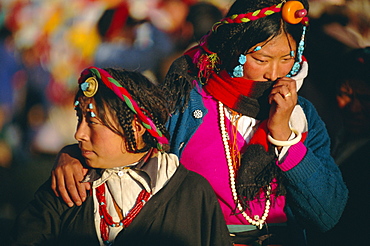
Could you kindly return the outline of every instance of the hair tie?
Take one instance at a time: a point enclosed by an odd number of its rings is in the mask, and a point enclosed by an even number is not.
[[[307,14],[307,10],[304,8],[303,4],[299,1],[287,1],[283,6],[281,12],[283,20],[291,24],[296,24],[300,23]]]
[[[283,0],[281,3],[257,10],[252,12],[239,14],[235,14],[231,16],[224,18],[218,22],[215,23],[212,28],[212,31],[215,32],[220,25],[224,24],[241,23],[245,23],[259,19],[282,11],[282,16],[283,20],[291,24],[297,24],[301,22],[304,25],[308,25],[307,11],[301,2],[295,0],[291,1],[287,1]]]

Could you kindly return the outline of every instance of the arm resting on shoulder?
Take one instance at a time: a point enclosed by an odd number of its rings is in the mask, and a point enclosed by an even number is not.
[[[51,176],[52,178],[51,187],[54,192],[56,196],[61,197],[68,206],[71,207],[75,204],[75,205],[80,206],[85,200],[87,195],[85,190],[90,190],[90,183],[81,183],[88,170],[88,169],[83,166],[83,159],[81,155],[80,150],[77,144],[69,145],[62,148],[63,149],[59,152],[54,165]]]

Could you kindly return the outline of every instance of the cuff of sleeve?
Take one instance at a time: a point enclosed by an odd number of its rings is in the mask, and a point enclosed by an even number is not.
[[[287,154],[284,159],[281,163],[278,160],[276,163],[281,170],[285,172],[286,171],[288,171],[293,168],[299,163],[300,163],[306,154],[307,153],[307,149],[305,145],[301,142],[298,142],[297,144],[290,146],[290,147]]]

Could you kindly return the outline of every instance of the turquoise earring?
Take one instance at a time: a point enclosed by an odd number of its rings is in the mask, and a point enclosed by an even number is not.
[[[296,61],[293,66],[290,72],[287,76],[288,77],[289,77],[293,76],[297,74],[299,70],[301,65],[300,65],[302,61],[302,57],[304,49],[305,42],[306,26],[303,26],[303,31],[301,37],[301,39],[298,46],[297,57]],[[291,52],[293,52],[291,55],[293,54],[294,56],[294,51]]]
[[[244,73],[243,69],[243,65],[244,65],[247,59],[245,55],[243,54],[240,55],[238,60],[240,64],[235,67],[233,71],[233,76],[236,77],[243,77]]]

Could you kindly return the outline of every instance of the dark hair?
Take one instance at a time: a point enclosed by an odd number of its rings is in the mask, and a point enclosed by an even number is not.
[[[143,140],[146,145],[143,149],[137,149],[137,146],[132,125],[132,123],[135,118],[134,112],[110,89],[98,78],[98,90],[93,97],[97,108],[97,115],[107,127],[125,139],[128,152],[146,152],[151,147],[157,148],[157,139],[151,135],[147,130],[143,136]],[[158,129],[169,139],[169,134],[165,126],[165,124],[168,119],[169,115],[167,103],[162,91],[159,87],[150,82],[145,76],[138,72],[123,70],[125,69],[104,68],[107,72],[125,88],[130,94],[132,98],[142,110],[144,114],[151,118]],[[116,119],[121,129],[117,129],[112,122],[110,122],[107,116],[107,110],[109,110]],[[80,88],[76,95],[76,99],[84,95]],[[163,146],[163,150],[168,150],[168,146]]]
[[[298,45],[302,34],[302,24],[290,24],[282,20],[281,13],[276,13],[269,16],[245,23],[224,24],[219,26],[216,31],[211,34],[208,40],[208,48],[213,52],[217,53],[222,63],[219,69],[228,69],[232,62],[236,60],[239,55],[247,51],[256,44],[263,42],[284,32],[291,35]],[[247,13],[251,12],[280,3],[282,0],[236,0],[229,10],[226,16],[228,17],[237,14]],[[308,10],[308,4],[307,0],[300,0],[303,4],[306,10]]]

